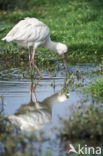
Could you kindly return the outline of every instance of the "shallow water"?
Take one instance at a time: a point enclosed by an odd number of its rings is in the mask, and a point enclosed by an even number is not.
[[[42,79],[40,81],[36,72],[36,76],[31,76],[30,69],[24,69],[24,67],[20,66],[19,68],[18,66],[12,67],[4,66],[1,67],[0,76],[0,106],[1,112],[5,114],[8,118],[22,130],[29,131],[39,130],[43,130],[45,131],[45,135],[46,137],[48,130],[51,136],[50,137],[50,138],[55,140],[55,135],[57,132],[56,130],[53,134],[52,132],[50,133],[50,129],[51,129],[55,127],[60,127],[61,123],[59,119],[59,117],[64,118],[68,117],[71,113],[73,109],[73,107],[78,107],[83,103],[85,108],[86,105],[92,104],[90,103],[93,102],[93,98],[83,92],[82,93],[82,89],[97,78],[99,73],[101,69],[101,65],[91,64],[87,64],[83,65],[79,64],[74,66],[75,65],[68,64],[68,67],[69,75],[66,79],[66,74],[62,63],[60,63],[59,71],[55,70],[54,71],[54,72],[50,72],[46,69],[41,70],[43,75]],[[48,142],[45,142],[42,148],[46,149],[49,145],[48,146]],[[57,151],[58,147],[53,147],[57,149],[54,149],[54,155],[57,155]],[[67,84],[65,87],[65,82],[69,82]],[[64,88],[66,88],[66,92],[65,90]],[[54,75],[55,72],[55,76]]]

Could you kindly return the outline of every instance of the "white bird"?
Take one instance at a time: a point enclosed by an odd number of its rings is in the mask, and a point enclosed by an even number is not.
[[[67,51],[67,47],[66,45],[59,42],[53,42],[50,38],[50,31],[47,25],[46,25],[42,22],[35,18],[32,18],[28,17],[18,22],[10,31],[2,40],[7,40],[5,41],[10,42],[12,41],[16,43],[20,46],[25,47],[27,48],[29,53],[29,57],[30,65],[34,65],[34,58],[36,50],[39,46],[41,46],[49,49],[56,52],[62,56],[64,59],[64,55]],[[33,47],[33,51],[32,56],[31,58],[30,51],[30,47]]]

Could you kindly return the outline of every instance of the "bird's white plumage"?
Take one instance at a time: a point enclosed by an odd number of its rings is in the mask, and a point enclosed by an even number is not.
[[[40,43],[42,44],[49,36],[49,28],[43,23],[37,19],[35,18],[30,18],[29,17],[25,18],[24,20],[22,20],[15,25],[11,31],[7,34],[5,38],[2,39],[7,41],[9,41],[7,42],[13,41],[20,45],[25,47],[25,46],[27,47],[36,45],[34,44],[36,43]]]
[[[1,40],[6,40],[8,42],[12,41],[17,43],[19,46],[26,47],[28,48],[32,46],[33,48],[33,53],[32,58],[34,58],[35,50],[36,52],[37,47],[42,46],[56,52],[61,55],[62,54],[66,53],[67,51],[67,46],[64,44],[57,42],[55,42],[51,41],[50,36],[50,32],[48,26],[46,25],[42,22],[35,18],[32,18],[28,17],[23,20],[22,20],[16,24],[6,36]]]

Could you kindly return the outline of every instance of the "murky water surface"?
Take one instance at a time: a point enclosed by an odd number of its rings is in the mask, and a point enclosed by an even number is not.
[[[71,112],[72,105],[73,106],[78,107],[81,103],[85,103],[85,105],[89,105],[93,99],[82,91],[84,87],[85,87],[90,83],[94,81],[98,76],[98,74],[101,70],[101,66],[99,65],[94,64],[76,65],[72,65],[68,63],[68,67],[69,75],[67,78],[66,75],[63,64],[61,62],[60,65],[59,70],[55,70],[51,72],[49,72],[46,67],[46,69],[41,70],[43,76],[41,80],[39,80],[39,75],[38,77],[37,73],[32,76],[29,68],[24,68],[24,66],[9,66],[7,61],[6,64],[2,60],[0,63],[0,108],[2,112],[3,113],[8,116],[8,118],[22,130],[29,131],[39,130],[43,129],[46,133],[48,130],[51,135],[51,138],[54,139],[55,137],[55,133],[57,132],[50,132],[50,130],[54,127],[59,127],[61,124],[59,118],[60,117],[64,118],[68,117]],[[43,145],[43,148],[46,148],[48,146],[48,142]],[[55,154],[53,155],[57,155],[56,150],[55,148]],[[47,135],[47,133],[44,134]]]

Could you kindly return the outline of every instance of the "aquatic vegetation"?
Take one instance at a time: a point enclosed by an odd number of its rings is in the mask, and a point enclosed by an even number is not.
[[[87,89],[87,90],[92,96],[97,98],[100,99],[100,98],[103,99],[103,77],[101,77],[96,80],[96,81],[91,84],[90,85]]]
[[[90,105],[84,113],[83,110],[79,108],[78,109],[74,111],[74,113],[70,115],[70,117],[68,119],[62,120],[63,124],[63,128],[62,126],[60,133],[61,138],[70,139],[99,139],[97,140],[101,139],[102,141],[103,135],[103,108],[102,110],[101,106],[96,107],[92,105]]]

